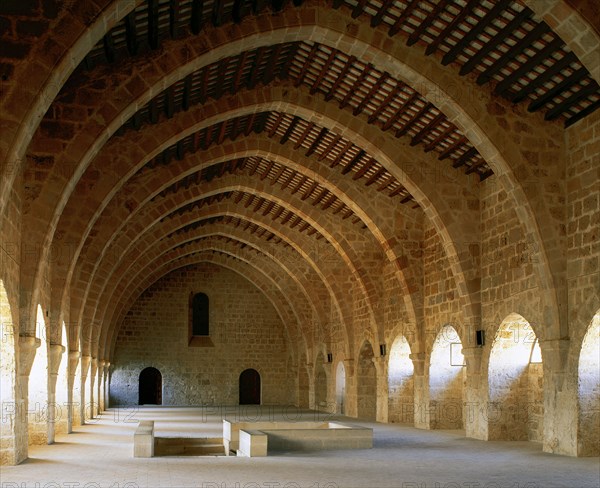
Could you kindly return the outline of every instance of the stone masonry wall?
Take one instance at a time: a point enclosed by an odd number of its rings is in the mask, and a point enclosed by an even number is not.
[[[174,271],[161,279],[141,295],[125,318],[118,336],[115,352],[115,368],[111,376],[110,393],[111,406],[138,404],[138,380],[141,370],[152,365],[162,373],[164,405],[215,405],[238,404],[239,374],[247,368],[254,368],[261,374],[263,404],[284,404],[295,403],[295,395],[287,384],[286,367],[287,351],[282,324],[274,308],[260,291],[244,278],[232,271],[210,264],[203,264]],[[215,347],[188,347],[188,300],[191,291],[207,293],[210,301],[210,337]]]

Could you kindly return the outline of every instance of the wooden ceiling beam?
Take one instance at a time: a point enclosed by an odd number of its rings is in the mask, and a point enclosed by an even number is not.
[[[290,193],[294,194],[300,190],[300,189],[308,179],[308,177],[306,176],[302,176],[302,177],[300,180],[292,190],[292,192]]]
[[[386,131],[392,127],[404,110],[408,108],[419,95],[415,90],[406,100],[404,100],[401,104],[396,110],[392,116],[382,125],[382,130]]]
[[[290,174],[287,179],[283,182],[281,186],[281,190],[282,190],[286,189],[296,176],[297,172],[292,170]]]
[[[421,0],[410,0],[395,23],[391,26],[388,32],[388,36],[391,37],[398,33],[402,27],[402,26],[412,12],[414,8],[419,2]]]
[[[271,171],[275,163],[274,161],[270,161],[268,165],[266,166],[265,171],[260,177],[260,180],[263,181],[265,180]]]
[[[533,80],[529,80],[528,84],[520,89],[518,92],[512,93],[505,93],[504,96],[514,103],[518,103],[525,99],[529,94],[534,92],[537,88],[541,87],[548,82],[555,76],[578,60],[573,52],[569,52]]]
[[[226,77],[227,71],[231,58],[223,58],[218,64],[217,76],[217,80],[215,88],[215,99],[220,99],[223,93],[223,89]]]
[[[365,161],[362,166],[352,177],[354,181],[358,180],[364,176],[369,169],[370,169],[373,162],[373,159],[369,158],[369,160]]]
[[[351,56],[345,64],[328,92],[325,96],[325,101],[330,101],[335,95],[340,85],[347,75],[356,60],[356,56]]]
[[[275,205],[275,202],[271,201],[266,207],[264,211],[263,212],[263,216],[265,216],[269,214],[272,210]]]
[[[241,22],[243,17],[243,10],[242,8],[245,2],[244,0],[235,0],[233,4],[232,11],[232,17],[233,21],[237,24]]]
[[[446,128],[439,133],[435,138],[424,147],[424,152],[429,152],[433,150],[439,143],[447,138],[449,134],[453,132],[455,129],[454,125],[449,124]]]
[[[211,65],[204,67],[202,74],[202,79],[200,85],[199,99],[201,104],[205,103],[207,99],[207,93],[208,87],[209,77]]]
[[[203,0],[192,0],[192,5],[190,21],[191,32],[195,35],[199,34],[202,28],[203,3],[204,4]]]
[[[380,90],[382,86],[387,80],[391,76],[385,71],[373,85],[367,94],[355,108],[354,107],[353,114],[354,116],[358,116],[364,109],[367,103],[371,101],[374,97]]]
[[[310,187],[306,190],[301,198],[302,201],[304,201],[309,198],[319,185],[319,183],[315,181]]]
[[[466,142],[466,138],[462,135],[458,140],[451,144],[438,156],[438,160],[442,160],[445,159],[450,156],[450,154],[458,148],[458,147]]]
[[[570,126],[579,120],[592,113],[600,107],[600,99],[599,99],[574,115],[565,121],[565,128]]]
[[[332,49],[328,57],[320,71],[315,80],[312,84],[310,90],[310,94],[313,95],[316,93],[323,79],[330,69],[332,61],[335,57],[336,53],[335,49]]]
[[[159,7],[158,0],[148,0],[148,39],[150,47],[154,50],[158,49],[159,45]]]
[[[289,47],[285,62],[282,64],[280,69],[277,75],[280,79],[285,79],[289,78],[290,74],[290,69],[298,51],[301,43],[299,42],[295,42]]]
[[[376,182],[379,177],[384,174],[386,170],[384,166],[380,166],[380,168],[372,174],[369,178],[365,183],[365,186],[369,186]]]
[[[341,141],[342,137],[341,135],[337,135],[332,138],[332,139],[326,148],[318,157],[318,161],[323,161],[329,154],[334,147]]]
[[[176,86],[172,85],[166,89],[164,93],[164,106],[165,114],[169,119],[173,117],[175,110],[175,87]]]
[[[469,149],[462,155],[456,160],[454,161],[452,165],[455,169],[465,165],[468,160],[477,154],[477,150],[473,147]]]
[[[217,139],[217,143],[220,145],[222,144],[225,138],[227,132],[227,128],[229,124],[229,121],[225,121],[221,122],[219,130]]]
[[[313,206],[317,206],[323,199],[328,193],[328,191],[326,188],[322,188],[322,189],[318,196],[313,200],[312,204]]]
[[[275,68],[280,57],[284,46],[283,44],[277,44],[272,50],[265,68],[263,75],[263,84],[266,85],[272,81],[276,76],[276,72]]]
[[[395,1],[393,0],[384,0],[381,7],[375,15],[371,17],[370,24],[372,28],[376,27],[381,24],[386,13],[388,13],[389,9]]]
[[[126,44],[129,55],[134,56],[137,54],[138,50],[137,29],[136,18],[136,13],[135,8],[132,12],[125,17]]]
[[[513,17],[513,19],[509,22],[500,30],[487,42],[482,46],[480,50],[473,55],[459,70],[459,75],[465,75],[471,72],[477,65],[481,63],[483,59],[510,35],[525,21],[532,15],[532,11],[526,7],[523,10]]]
[[[256,85],[258,78],[258,74],[262,60],[266,52],[267,48],[263,46],[257,49],[254,60],[253,65],[248,78],[247,85],[247,89],[253,89]]]
[[[478,85],[482,85],[489,81],[489,80],[511,61],[517,58],[525,49],[530,48],[533,43],[545,34],[549,32],[549,27],[544,23],[539,24],[520,40],[482,73],[478,77],[476,81]]]
[[[565,43],[558,37],[551,42],[533,56],[526,62],[496,85],[494,93],[504,96],[515,82],[516,82],[523,76],[528,73],[550,56]]]
[[[220,27],[223,23],[223,10],[225,2],[223,1],[217,1],[213,0],[213,4],[211,18],[212,23],[214,27]]]
[[[447,0],[438,0],[431,12],[425,18],[408,38],[406,44],[410,46],[414,45],[420,38],[421,36],[426,30],[445,8],[448,2]]]
[[[305,77],[307,72],[311,65],[314,58],[315,58],[319,45],[316,43],[314,43],[309,54],[306,59],[297,78],[294,83],[294,86],[298,87],[299,85],[303,83]]]
[[[557,104],[544,115],[544,119],[548,121],[556,119],[564,112],[579,101],[598,91],[599,87],[597,82],[593,81],[586,86],[571,95],[563,101]]]
[[[170,0],[169,21],[169,25],[170,35],[172,39],[177,39],[180,33],[179,26],[181,18],[180,5],[180,0]]]
[[[281,177],[285,171],[287,167],[286,166],[282,164],[272,180],[270,182],[271,186],[278,182]]]
[[[551,101],[562,92],[567,90],[587,76],[588,72],[585,68],[581,68],[573,73],[544,94],[541,95],[535,100],[530,103],[527,110],[530,112],[535,112]]]
[[[320,144],[325,136],[328,132],[327,128],[323,127],[305,154],[306,158],[313,154]]]
[[[231,125],[231,129],[229,134],[229,138],[231,141],[235,141],[235,140],[239,134],[239,126],[241,117],[236,117],[233,121]]]
[[[410,146],[415,146],[423,140],[430,131],[441,123],[446,116],[440,112],[437,116],[433,117],[428,123],[413,136],[410,143]]]
[[[284,113],[283,112],[279,112],[277,116],[277,119],[271,128],[268,132],[268,137],[271,138],[275,135],[277,130],[281,124],[281,121],[282,123],[284,117]]]
[[[373,124],[379,116],[388,106],[391,101],[397,96],[400,91],[404,86],[402,83],[398,82],[394,88],[390,91],[386,97],[373,112],[368,119],[368,124]]]
[[[159,118],[158,109],[158,104],[157,97],[155,97],[150,101],[149,108],[149,117],[150,121],[153,125],[157,123]]]
[[[471,165],[470,167],[466,169],[465,174],[467,175],[471,174],[475,172],[486,164],[486,162],[483,158],[478,162],[476,163]]]
[[[283,145],[287,142],[293,133],[296,127],[300,120],[300,118],[296,116],[294,116],[291,122],[283,136],[279,142]]]
[[[426,114],[430,110],[434,107],[431,103],[426,103],[416,114],[407,121],[406,121],[402,127],[395,132],[395,137],[398,138],[404,135],[412,128],[413,124]]]
[[[193,74],[189,74],[184,80],[184,83],[182,97],[182,108],[185,112],[189,109],[191,101],[191,94],[193,83]]]
[[[366,152],[364,149],[360,149],[359,151],[346,166],[342,169],[341,173],[344,175],[350,172],[359,162],[366,154]],[[340,153],[340,154],[345,155],[349,147],[346,147],[345,150]],[[332,167],[334,166],[333,164]]]
[[[113,37],[112,31],[108,31],[103,38],[103,45],[104,53],[106,58],[109,63],[113,63],[116,58],[116,54]]]
[[[339,108],[342,109],[349,103],[350,99],[354,96],[356,92],[361,86],[364,82],[370,72],[373,70],[374,66],[370,63],[369,63],[360,74],[353,84],[351,88],[346,95],[339,104]]]
[[[184,140],[182,139],[177,142],[176,147],[176,159],[180,161],[184,160],[185,153],[185,149]]]
[[[352,141],[348,140],[335,158],[330,164],[330,168],[332,168],[338,165],[349,150],[353,145]]]
[[[257,116],[256,112],[253,112],[246,120],[246,127],[244,133],[246,137],[250,135],[254,128],[255,121]]]
[[[367,3],[367,0],[358,0],[352,11],[351,16],[354,20],[355,19],[361,15]]]
[[[230,89],[230,93],[234,94],[238,91],[241,80],[243,73],[250,51],[245,51],[238,57],[238,61],[234,76],[232,82]]]
[[[302,146],[308,135],[313,129],[315,126],[315,124],[316,123],[312,122],[308,124],[306,128],[298,139],[298,140],[293,146],[295,150]]]
[[[454,61],[459,55],[463,53],[464,49],[468,46],[498,17],[510,4],[511,0],[500,0],[486,13],[484,17],[473,26],[469,28],[468,32],[442,57],[442,64],[445,66]]]
[[[452,20],[432,42],[426,47],[425,54],[428,56],[435,52],[440,44],[466,17],[480,2],[479,0],[470,0],[459,13]]]

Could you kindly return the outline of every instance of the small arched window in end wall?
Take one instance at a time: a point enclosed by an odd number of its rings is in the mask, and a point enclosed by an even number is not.
[[[189,313],[189,346],[196,347],[210,347],[214,345],[210,339],[209,318],[209,297],[204,293],[192,293],[190,294]]]

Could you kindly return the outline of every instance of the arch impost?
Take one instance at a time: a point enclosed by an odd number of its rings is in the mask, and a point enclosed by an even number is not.
[[[539,340],[542,353],[543,364],[552,366],[552,372],[558,374],[562,374],[566,372],[568,368],[567,367],[570,344],[570,339],[566,338],[559,338],[557,339],[553,339]]]
[[[483,352],[483,347],[462,347],[462,353],[465,359],[466,364],[468,369],[470,373],[476,375],[480,374],[481,368],[481,364]]]
[[[349,377],[353,377],[355,372],[355,360],[351,358],[347,359],[344,359],[343,362],[345,370],[348,376]]]
[[[424,374],[425,369],[426,355],[423,351],[419,353],[413,353],[409,354],[409,358],[413,363],[414,370],[414,374],[421,376]]]
[[[37,348],[39,348],[41,344],[41,339],[31,336],[19,336],[19,375],[28,377],[32,368]]]

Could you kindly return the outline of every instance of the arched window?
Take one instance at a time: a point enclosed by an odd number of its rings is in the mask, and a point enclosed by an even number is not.
[[[207,295],[203,293],[198,293],[192,296],[192,336],[209,336],[209,300]]]

